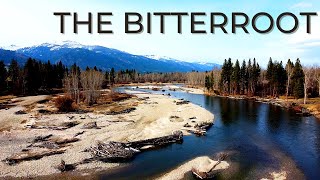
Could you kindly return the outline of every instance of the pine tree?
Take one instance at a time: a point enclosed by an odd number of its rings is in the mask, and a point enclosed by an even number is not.
[[[110,84],[113,85],[114,85],[115,81],[115,71],[113,67],[110,72]]]
[[[6,84],[7,77],[8,75],[7,70],[5,66],[4,61],[0,61],[0,94],[4,94],[7,89]]]
[[[241,67],[240,70],[240,84],[241,92],[239,93],[244,94],[246,90],[247,77],[246,74],[247,65],[246,67],[246,62],[244,59]]]
[[[293,93],[295,98],[300,98],[304,96],[304,74],[302,66],[299,59],[297,59],[296,63],[295,63],[291,80],[292,81],[293,89]]]
[[[41,74],[39,66],[42,64],[33,59],[29,58],[26,63],[24,67],[24,92],[28,94],[33,94],[37,93],[42,84],[41,77],[42,79]]]
[[[104,81],[102,87],[104,89],[106,89],[110,83],[110,72],[106,71],[104,77]]]
[[[223,93],[231,94],[230,93],[231,81],[232,69],[232,65],[233,67],[231,60],[231,58],[227,59],[229,60],[225,60],[224,65],[223,63],[221,75],[220,87]]]
[[[271,95],[273,91],[272,92],[273,86],[271,86],[275,83],[273,81],[274,65],[272,59],[271,57],[268,63],[267,68],[266,77],[269,82],[269,94]]]
[[[233,92],[234,94],[238,94],[240,90],[240,76],[241,76],[240,72],[240,68],[239,61],[237,60],[233,68],[232,75],[231,81],[232,79]]]
[[[64,76],[67,70],[65,66],[63,65],[61,61],[59,61],[59,62],[56,66],[56,78],[55,83],[57,88],[62,88],[63,86],[63,82]]]
[[[10,81],[9,86],[9,92],[12,92],[14,94],[18,94],[22,92],[22,76],[23,76],[17,61],[16,60],[12,60],[9,67],[8,74],[8,80]]]
[[[253,60],[253,64],[251,69],[250,78],[250,89],[251,95],[255,95],[256,94],[256,90],[258,86],[258,83],[261,71],[259,64],[257,63],[255,57]]]
[[[288,100],[288,96],[292,90],[290,89],[293,89],[289,86],[291,86],[291,80],[293,73],[294,65],[291,61],[290,58],[287,63],[285,68],[287,73],[287,79],[286,94],[286,100]]]
[[[247,68],[246,72],[246,76],[248,80],[246,86],[248,87],[248,91],[247,95],[251,95],[252,94],[253,78],[253,68],[251,63],[251,59],[249,59]]]

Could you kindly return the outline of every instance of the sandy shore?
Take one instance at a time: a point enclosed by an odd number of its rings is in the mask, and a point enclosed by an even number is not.
[[[214,165],[218,163],[218,161],[215,161],[211,159],[207,156],[202,156],[204,157],[198,157],[189,161],[185,163],[173,170],[169,172],[158,178],[156,179],[159,180],[170,180],[183,179],[185,174],[190,171],[193,167],[194,168],[202,172],[207,172],[211,170],[214,166]],[[229,164],[225,161],[221,161],[214,169],[214,170],[227,169],[229,166]]]
[[[81,140],[68,144],[65,153],[61,154],[44,157],[40,159],[21,162],[12,166],[8,165],[4,162],[0,162],[0,177],[31,177],[48,175],[60,172],[55,168],[63,159],[67,164],[76,163],[91,157],[90,153],[83,151],[88,147],[93,146],[99,141],[119,141],[123,142],[146,139],[168,135],[177,130],[182,130],[185,135],[188,135],[187,129],[183,127],[188,122],[192,127],[188,128],[192,130],[194,125],[203,122],[213,122],[214,116],[210,112],[194,104],[188,104],[176,105],[177,100],[163,95],[144,94],[136,93],[137,97],[119,102],[119,106],[135,106],[136,110],[126,114],[110,115],[105,115],[102,108],[97,111],[89,113],[79,114],[74,113],[62,114],[42,114],[38,112],[41,109],[55,109],[48,105],[36,102],[49,98],[46,96],[28,97],[15,99],[17,103],[15,107],[0,110],[0,125],[7,126],[0,131],[0,160],[4,160],[14,154],[19,153],[30,145],[36,136],[43,136],[53,134],[52,138],[73,138],[78,132],[85,132],[77,137]],[[55,125],[71,121],[80,123],[78,125],[64,130],[34,129],[27,128],[26,126],[36,125]],[[97,169],[102,170],[118,166],[118,163],[111,163],[93,162],[91,163],[78,165],[77,170]],[[100,129],[82,129],[83,125],[95,121]],[[27,114],[15,114],[15,112],[25,110],[27,107],[29,110]]]

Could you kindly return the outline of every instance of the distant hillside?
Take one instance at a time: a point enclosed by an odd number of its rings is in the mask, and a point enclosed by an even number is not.
[[[180,72],[201,71],[208,71],[215,67],[221,67],[220,65],[212,63],[196,63],[186,62],[165,57],[147,56],[134,55],[126,52],[101,46],[87,46],[77,43],[68,41],[60,44],[51,44],[47,43],[36,46],[29,47],[18,49],[14,51],[0,49],[0,60],[4,60],[7,65],[12,59],[16,59],[21,63],[26,61],[27,57],[31,57],[42,61],[46,61],[50,60],[53,64],[61,60],[65,65],[70,66],[75,63],[84,69],[87,66],[92,67],[96,66],[103,70],[110,70],[113,66],[116,70],[131,69],[135,69],[140,72]]]
[[[19,64],[21,64],[25,63],[25,61],[29,58],[23,54],[21,54],[15,51],[0,49],[0,60],[4,60],[5,64],[9,64],[13,58],[14,59],[17,60]]]

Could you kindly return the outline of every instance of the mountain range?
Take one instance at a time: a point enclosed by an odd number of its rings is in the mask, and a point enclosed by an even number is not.
[[[93,67],[95,66],[103,70],[109,70],[114,67],[117,70],[134,69],[141,73],[150,72],[179,72],[202,71],[208,71],[214,68],[220,68],[221,65],[213,63],[187,62],[171,58],[152,55],[148,55],[144,56],[140,55],[135,55],[119,50],[96,45],[95,46],[91,45],[89,46],[70,41],[64,41],[66,42],[52,44],[46,43],[36,46],[20,48],[13,45],[7,48],[0,48],[0,60],[3,60],[7,64],[9,64],[13,58],[23,65],[29,57],[42,61],[46,61],[50,60],[51,63],[56,63],[60,61],[67,66],[71,66],[75,63],[83,69],[87,67]]]

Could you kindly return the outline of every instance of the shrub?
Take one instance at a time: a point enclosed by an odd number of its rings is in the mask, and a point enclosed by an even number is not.
[[[70,112],[75,111],[76,107],[74,101],[71,97],[67,96],[62,96],[58,97],[55,101],[55,105],[58,109],[59,112]]]

